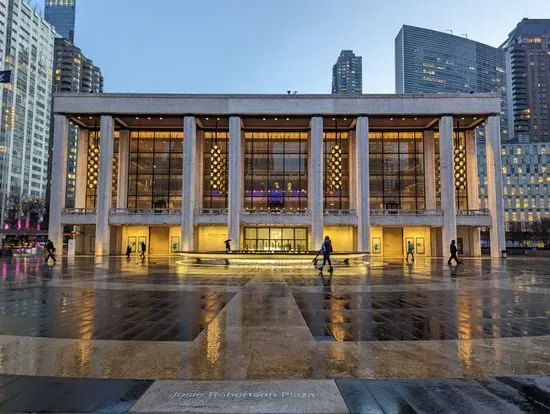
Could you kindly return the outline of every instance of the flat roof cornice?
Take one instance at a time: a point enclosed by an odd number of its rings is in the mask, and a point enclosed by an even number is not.
[[[85,114],[172,115],[194,114],[201,115],[267,115],[271,114],[292,115],[335,115],[339,114],[348,115],[427,114],[431,115],[448,114],[492,114],[501,112],[500,95],[491,93],[475,94],[380,94],[352,96],[342,96],[326,94],[298,94],[294,95],[282,94],[273,95],[249,94],[129,94],[119,93],[91,94],[57,93],[54,99],[54,112],[69,115]]]

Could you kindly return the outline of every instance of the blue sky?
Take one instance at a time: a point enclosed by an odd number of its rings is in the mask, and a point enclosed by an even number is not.
[[[341,49],[352,49],[363,57],[363,92],[368,93],[394,93],[394,39],[403,23],[443,31],[451,28],[454,34],[467,33],[469,38],[498,47],[522,17],[550,18],[550,0],[460,0],[214,0],[78,0],[77,11],[76,44],[104,70],[105,92],[239,93],[283,93],[289,89],[304,93],[331,93],[331,69]]]

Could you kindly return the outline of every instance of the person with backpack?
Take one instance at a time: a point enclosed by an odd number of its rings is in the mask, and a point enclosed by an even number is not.
[[[410,254],[412,258],[412,262],[414,262],[414,245],[410,242],[412,241],[408,241],[407,250],[406,260],[408,263],[409,257]]]
[[[318,254],[322,254],[323,258],[323,262],[321,266],[319,267],[319,271],[322,273],[324,267],[327,262],[328,262],[329,268],[329,272],[333,271],[332,263],[331,262],[330,255],[333,251],[332,244],[330,239],[329,236],[325,236],[324,242],[322,243],[321,248]]]
[[[48,239],[45,246],[47,254],[46,258],[45,259],[45,263],[49,262],[50,257],[56,264],[56,260],[54,254],[56,249],[55,248],[53,242],[49,239]]]

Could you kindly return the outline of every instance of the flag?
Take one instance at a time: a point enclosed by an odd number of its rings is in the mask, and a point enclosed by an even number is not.
[[[12,71],[10,70],[6,70],[8,71],[0,71],[0,83],[11,83],[11,77]]]

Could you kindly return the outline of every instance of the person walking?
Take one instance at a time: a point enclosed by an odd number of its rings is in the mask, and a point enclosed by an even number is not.
[[[231,251],[231,244],[230,246],[231,239],[228,239],[224,241],[225,245],[226,253],[232,252]]]
[[[126,256],[129,260],[132,251],[132,247],[129,243],[126,250]]]
[[[329,272],[333,272],[332,262],[331,264],[330,254],[332,253],[333,249],[331,241],[329,237],[330,236],[325,236],[324,242],[322,244],[319,253],[323,255],[323,262],[321,266],[319,267],[319,271],[322,273],[324,267],[327,262],[328,262],[329,268]]]
[[[56,263],[56,260],[54,255],[55,251],[55,249],[54,245],[52,241],[48,239],[45,246],[46,248],[47,255],[45,260],[46,264],[48,262],[50,258]]]
[[[143,260],[145,257],[146,249],[146,245],[144,241],[142,241],[141,244],[141,251],[140,256]]]
[[[409,259],[409,254],[412,258],[412,262],[414,262],[414,248],[413,244],[409,241],[408,240],[407,251],[406,259],[407,263]]]
[[[458,259],[457,254],[457,248],[455,242],[455,240],[452,240],[450,247],[450,257],[448,261],[448,265],[451,265],[453,259],[455,260],[457,265],[461,263]]]

